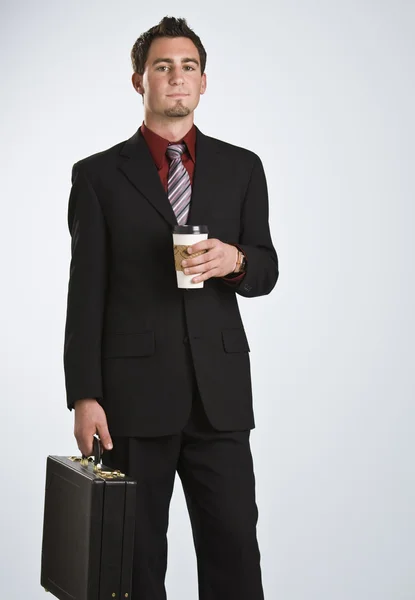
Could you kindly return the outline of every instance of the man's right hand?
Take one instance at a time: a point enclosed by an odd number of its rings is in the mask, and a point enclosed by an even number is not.
[[[88,398],[75,401],[74,407],[75,411],[74,428],[74,433],[79,449],[83,455],[88,456],[92,455],[93,449],[93,436],[97,433],[100,439],[102,448],[106,450],[111,450],[113,446],[109,432],[105,413],[102,407],[95,398]]]

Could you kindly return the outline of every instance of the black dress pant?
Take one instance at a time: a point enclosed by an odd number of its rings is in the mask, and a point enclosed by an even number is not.
[[[137,480],[137,502],[132,600],[166,600],[165,577],[167,565],[167,535],[169,507],[176,471],[181,479],[191,522],[198,570],[199,600],[263,600],[259,551],[256,534],[258,513],[255,498],[255,482],[249,441],[250,431],[218,432],[209,423],[199,396],[196,391],[189,421],[180,433],[163,437],[141,438],[113,437],[114,449],[103,454],[103,464],[121,470]]]

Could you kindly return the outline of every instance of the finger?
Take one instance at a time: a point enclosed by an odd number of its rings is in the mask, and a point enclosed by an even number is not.
[[[223,249],[224,245],[223,243],[217,240],[213,240],[219,243],[207,250],[199,251],[200,255],[193,258],[188,258],[182,261],[181,265],[184,267],[191,267],[196,265],[203,264],[215,259],[221,259],[224,255]],[[200,252],[204,252],[201,255]]]
[[[213,259],[212,254],[214,251],[212,248],[212,250],[204,252],[203,254],[194,258],[188,259],[183,260],[181,264],[183,268],[184,267],[190,267],[202,264],[209,261]]]
[[[213,248],[207,251],[206,251],[201,255],[194,258],[190,259],[183,260],[181,264],[183,268],[189,267],[190,268],[194,266],[204,265],[207,263],[216,259],[216,260],[221,258],[220,254],[220,250],[217,248]]]
[[[215,247],[222,242],[214,238],[209,238],[206,240],[204,240],[193,245],[188,247],[187,250],[188,254],[190,254],[198,252],[204,250],[209,250]]]
[[[184,269],[184,273],[187,275],[204,273],[205,272],[215,268],[219,267],[219,264],[217,260],[212,260],[210,261],[202,264],[198,266],[190,267]]]
[[[83,456],[87,456],[87,457],[92,455],[93,453],[93,437],[91,436],[85,436],[85,435],[81,437],[77,439],[77,441],[78,447]]]
[[[196,277],[192,279],[192,283],[197,283],[208,280],[209,279],[213,277],[218,277],[220,276],[220,272],[218,268],[213,268]]]
[[[99,423],[97,423],[97,428],[98,434],[104,449],[107,450],[111,450],[113,447],[112,439],[111,438],[106,421]]]

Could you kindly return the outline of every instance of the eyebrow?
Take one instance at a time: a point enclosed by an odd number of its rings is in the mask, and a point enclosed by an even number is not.
[[[154,66],[158,64],[163,62],[171,64],[175,63],[172,59],[168,58],[158,58],[153,61],[152,66]],[[188,62],[194,63],[198,66],[199,66],[199,62],[194,58],[186,57],[181,60],[181,63],[190,63]]]

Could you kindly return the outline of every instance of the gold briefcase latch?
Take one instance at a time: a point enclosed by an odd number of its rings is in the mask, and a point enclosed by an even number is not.
[[[84,457],[86,458],[75,456],[70,456],[69,459],[70,460],[74,462],[81,462],[79,463],[83,466],[88,466],[89,462],[93,462],[95,458],[91,457]]]
[[[104,470],[102,469],[101,465],[94,465],[94,471],[96,474],[104,479],[108,479],[110,480],[120,478],[124,478],[125,476],[126,475],[119,470],[110,471]]]
[[[93,472],[104,479],[111,479],[124,478],[126,475],[119,470],[112,471],[102,470],[101,463],[93,466]],[[69,459],[74,462],[79,462],[83,466],[88,467],[89,463],[94,462],[94,457],[88,457],[86,458],[74,456],[70,456]]]

